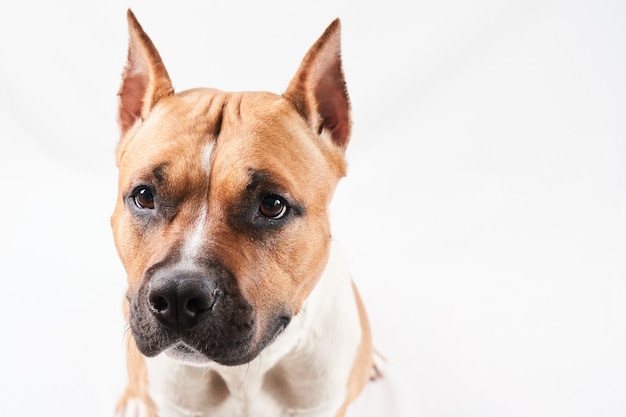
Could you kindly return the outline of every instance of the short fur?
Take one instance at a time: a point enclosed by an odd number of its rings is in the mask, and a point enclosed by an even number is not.
[[[157,50],[129,9],[128,16],[130,36],[128,58],[120,89],[119,122],[121,137],[117,150],[119,193],[112,221],[115,243],[129,280],[124,310],[131,330],[128,334],[128,386],[117,407],[117,416],[209,416],[213,417],[276,416],[343,416],[349,404],[359,395],[374,369],[371,337],[366,313],[338,247],[332,242],[327,210],[338,180],[345,175],[344,153],[350,138],[350,107],[340,59],[340,22],[336,19],[309,51],[283,96],[265,92],[235,93],[203,88],[176,93]]]

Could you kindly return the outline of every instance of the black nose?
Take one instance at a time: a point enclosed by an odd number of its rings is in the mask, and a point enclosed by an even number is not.
[[[180,273],[153,277],[148,292],[148,301],[150,310],[160,323],[179,332],[191,329],[201,321],[213,308],[221,292],[209,278],[195,273]]]

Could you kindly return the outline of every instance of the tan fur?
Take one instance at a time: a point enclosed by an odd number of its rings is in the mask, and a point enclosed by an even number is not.
[[[328,209],[336,184],[346,173],[344,152],[349,140],[351,125],[348,100],[339,53],[339,20],[333,22],[311,49],[283,95],[262,92],[232,93],[203,88],[174,93],[169,76],[156,49],[130,10],[128,14],[130,37],[128,59],[120,91],[119,117],[121,136],[116,155],[119,172],[119,194],[112,221],[116,247],[129,279],[125,315],[130,320],[128,304],[146,285],[146,271],[175,258],[196,228],[202,227],[198,250],[211,256],[236,279],[236,286],[254,312],[255,332],[253,343],[261,346],[278,310],[296,315],[300,312],[325,270],[329,255],[331,238]],[[268,177],[295,206],[306,209],[273,235],[266,232],[260,240],[235,215],[246,203],[241,199],[251,185],[251,173]],[[361,340],[347,382],[347,395],[338,416],[343,416],[349,403],[356,398],[369,378],[372,362],[371,334],[366,314],[357,290],[353,288],[361,329]],[[145,361],[129,331],[127,356],[129,375],[128,387],[118,406],[121,413],[129,400],[138,399],[144,403],[150,417],[157,417],[157,408],[148,391],[150,381]],[[165,220],[161,217],[147,226],[128,208],[131,190],[141,184],[157,184],[157,195],[175,210]],[[216,404],[226,401],[229,391],[223,379],[216,373],[209,384]],[[275,392],[288,392],[288,384],[281,388],[281,372],[275,372]],[[199,151],[211,148],[210,161],[200,158]],[[198,226],[198,218],[207,219]]]
[[[152,113],[163,114],[155,125],[151,124],[153,117],[143,125],[139,135],[125,138],[121,145],[125,157],[120,162],[120,190],[129,189],[135,178],[148,175],[153,167],[168,163],[173,177],[179,178],[190,205],[198,198],[197,193],[206,188],[202,167],[197,162],[197,149],[210,140],[211,125],[206,126],[192,122],[218,101],[228,101],[249,121],[245,130],[228,115],[223,116],[220,144],[215,151],[215,162],[211,172],[211,200],[233,203],[247,182],[247,167],[261,166],[273,172],[280,183],[289,184],[288,189],[303,191],[293,196],[296,200],[305,202],[310,208],[309,217],[317,221],[297,224],[292,234],[283,237],[281,244],[292,249],[288,254],[275,252],[272,247],[258,249],[257,245],[224,225],[228,222],[221,207],[209,205],[209,232],[216,241],[229,243],[210,248],[239,279],[245,295],[259,311],[271,310],[277,302],[291,302],[294,312],[299,311],[301,304],[315,284],[313,277],[319,276],[327,258],[327,248],[331,235],[326,212],[334,187],[345,168],[337,150],[330,147],[319,147],[308,137],[302,137],[298,147],[294,151],[292,126],[304,123],[290,111],[289,103],[279,96],[267,93],[227,94],[214,91],[207,98],[205,90],[196,90],[163,99],[155,107]],[[113,218],[121,258],[129,274],[129,291],[134,291],[147,267],[165,257],[172,241],[178,240],[193,223],[196,213],[192,210],[144,239],[138,238],[121,198]],[[308,171],[315,172],[334,172],[331,177],[319,176],[315,183],[303,182],[299,176],[285,177],[284,172]],[[253,108],[271,108],[262,120],[255,120],[255,115],[248,111]],[[177,141],[154,143],[153,138],[164,133]],[[264,138],[272,142],[271,147],[253,137]],[[267,280],[259,283],[254,277],[259,275],[266,276]],[[289,276],[304,277],[300,282],[291,280]],[[303,263],[293,263],[294,258],[303,259]],[[298,239],[302,234],[310,237],[306,240]],[[272,131],[263,131],[269,123]]]

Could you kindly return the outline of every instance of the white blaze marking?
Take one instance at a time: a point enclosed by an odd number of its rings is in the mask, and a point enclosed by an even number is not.
[[[212,159],[213,147],[213,143],[209,143],[211,144],[206,145],[202,153],[202,164],[208,177],[210,173]]]
[[[182,263],[193,263],[193,261],[200,251],[205,238],[206,220],[207,205],[205,201],[201,209],[200,215],[195,222],[191,231],[187,236],[185,242],[182,253]]]
[[[190,231],[186,237],[182,252],[182,263],[192,266],[194,261],[201,249],[205,240],[207,212],[208,188],[207,189],[204,196],[204,201],[200,210],[199,215]],[[213,143],[207,144],[201,153],[202,165],[206,173],[208,181],[210,172],[213,148]]]

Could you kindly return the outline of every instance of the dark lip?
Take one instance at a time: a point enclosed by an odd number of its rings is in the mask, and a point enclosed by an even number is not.
[[[243,365],[252,361],[268,346],[274,342],[284,331],[290,322],[290,317],[284,316],[277,320],[276,324],[270,333],[269,331],[261,342],[257,345],[255,349],[224,356],[210,356],[184,342],[184,340],[180,339],[162,351],[173,358],[186,362],[196,363],[200,365],[211,362],[215,362],[227,366],[234,366]]]
[[[198,352],[194,349],[182,342],[180,342],[169,348],[184,354],[197,354],[201,352]]]
[[[258,352],[246,352],[243,354],[235,354],[227,356],[210,356],[188,345],[184,341],[179,341],[161,351],[173,359],[188,363],[194,363],[200,365],[206,364],[212,362],[227,366],[234,366],[246,364],[258,356]]]
[[[272,332],[263,345],[266,347],[271,344],[277,339],[279,335],[283,333],[291,321],[291,317],[285,316],[281,316],[277,321]]]

